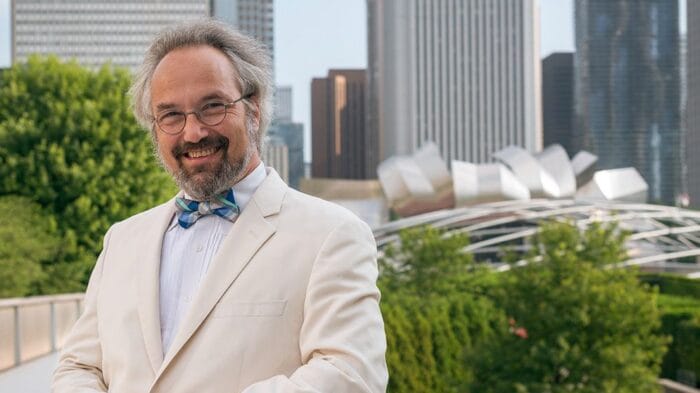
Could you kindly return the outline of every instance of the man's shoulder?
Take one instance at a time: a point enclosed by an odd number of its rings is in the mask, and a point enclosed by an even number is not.
[[[311,221],[316,225],[325,224],[329,226],[336,226],[341,223],[350,222],[364,223],[357,215],[346,208],[334,203],[290,188],[285,201],[286,209],[303,219],[307,219]]]
[[[152,227],[154,220],[162,220],[164,216],[169,214],[172,215],[172,199],[144,211],[137,213],[129,217],[117,222],[112,225],[113,230],[130,230],[137,227],[143,226]]]

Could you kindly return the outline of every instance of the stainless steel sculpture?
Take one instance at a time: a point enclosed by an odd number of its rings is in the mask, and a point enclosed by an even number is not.
[[[579,189],[576,195],[576,199],[580,200],[599,201],[612,201],[635,202],[644,203],[647,199],[647,192],[648,186],[637,170],[634,168],[619,168],[621,169],[604,170],[596,172],[591,181]]]
[[[530,192],[526,186],[520,182],[510,170],[500,163],[492,164],[475,164],[458,161],[452,161],[452,173],[454,186],[455,204],[458,207],[472,205],[479,203],[507,200],[529,200]]]
[[[535,156],[540,165],[542,170],[554,181],[554,185],[550,191],[551,197],[560,198],[572,197],[576,191],[576,179],[573,167],[566,152],[562,146],[558,144],[554,144],[549,146]]]
[[[378,168],[378,177],[388,201],[393,210],[403,216],[407,216],[454,206],[454,195],[452,189],[452,180],[449,170],[440,156],[437,146],[432,143],[428,143],[411,156],[401,156],[393,157],[381,163]]]
[[[593,178],[595,165],[598,159],[598,157],[589,152],[581,150],[575,155],[571,162],[576,178],[577,187],[580,187],[589,182]]]
[[[646,202],[648,185],[634,168],[613,169],[592,173],[598,157],[582,150],[571,161],[561,145],[552,145],[535,155],[517,146],[510,146],[492,154],[500,163],[477,164],[457,161],[452,161],[452,174],[448,169],[435,144],[427,143],[413,155],[393,157],[381,163],[378,169],[378,177],[390,206],[395,212],[404,217],[420,213],[459,206],[468,206],[486,202],[543,198],[557,199],[574,197],[579,200]]]
[[[537,232],[539,223],[546,220],[565,220],[583,228],[594,222],[617,222],[619,227],[630,232],[626,246],[628,253],[627,260],[621,262],[620,266],[637,266],[646,271],[679,273],[692,278],[700,278],[700,212],[681,208],[650,204],[601,201],[586,201],[567,199],[515,200],[481,204],[472,207],[438,211],[397,220],[373,229],[380,253],[387,245],[398,241],[398,234],[402,229],[424,225],[429,225],[446,230],[447,234],[466,233],[472,241],[465,251],[471,253],[477,262],[487,263],[495,269],[506,270],[510,266],[504,262],[505,250],[524,255],[531,249],[530,238]]]
[[[555,182],[548,173],[545,172],[539,162],[528,152],[521,147],[513,146],[509,146],[492,154],[492,156],[507,165],[510,169],[521,182],[526,185],[533,197],[553,197],[557,193]]]

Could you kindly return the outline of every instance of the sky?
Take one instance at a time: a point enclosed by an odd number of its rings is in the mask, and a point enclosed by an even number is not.
[[[278,85],[293,86],[293,121],[304,123],[305,135],[305,161],[310,161],[310,85],[312,77],[325,77],[330,68],[367,68],[366,33],[366,0],[274,0],[275,14],[275,77]],[[543,58],[554,51],[574,51],[573,22],[573,0],[540,0],[540,53]],[[9,8],[10,0],[0,0],[0,67],[9,65],[10,60],[10,25]],[[681,19],[681,32],[685,31],[686,20]],[[681,15],[684,15],[685,0],[681,0]]]

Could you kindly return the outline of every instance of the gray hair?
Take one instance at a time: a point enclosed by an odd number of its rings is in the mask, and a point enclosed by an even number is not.
[[[202,19],[174,25],[165,29],[156,35],[145,55],[144,60],[136,75],[129,92],[131,96],[134,114],[139,124],[153,133],[153,114],[151,108],[151,95],[150,86],[153,74],[160,61],[173,50],[185,47],[204,45],[218,49],[228,57],[238,74],[236,78],[241,89],[242,95],[252,94],[257,100],[259,115],[259,125],[254,139],[257,149],[261,153],[264,136],[271,119],[273,83],[271,72],[271,59],[266,47],[260,42],[237,31],[222,23],[212,19]],[[253,109],[249,102],[244,100],[249,110]]]

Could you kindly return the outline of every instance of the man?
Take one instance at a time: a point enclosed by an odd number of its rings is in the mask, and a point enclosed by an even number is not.
[[[182,190],[175,199],[112,226],[105,237],[104,246],[87,287],[84,312],[65,343],[53,383],[53,392],[160,392],[167,393],[234,392],[380,392],[386,389],[385,337],[378,303],[376,249],[371,231],[352,214],[336,206],[289,189],[272,168],[265,168],[260,159],[261,142],[270,118],[270,59],[260,44],[211,20],[176,26],[156,36],[132,88],[135,116],[151,132],[158,158]]]

